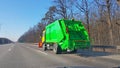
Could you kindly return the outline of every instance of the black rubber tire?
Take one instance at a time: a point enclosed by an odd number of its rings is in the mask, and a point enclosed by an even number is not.
[[[47,47],[45,43],[43,45],[43,51],[46,51],[47,49]]]
[[[60,46],[56,44],[54,44],[54,49],[53,50],[55,54],[61,54],[62,52],[62,50]]]

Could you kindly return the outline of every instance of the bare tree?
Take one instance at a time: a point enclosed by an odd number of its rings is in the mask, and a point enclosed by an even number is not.
[[[120,0],[117,0],[117,2],[120,6]]]
[[[113,45],[113,38],[112,29],[111,18],[111,14],[110,16],[111,10],[110,11],[111,7],[111,1],[110,0],[106,0],[107,13],[107,22],[109,30],[108,28],[110,36],[110,44]]]
[[[48,11],[47,11],[45,15],[38,24],[31,28],[19,38],[19,41],[26,42],[36,42],[40,41],[40,35],[42,35],[42,31],[44,30],[46,25],[49,24],[54,21],[63,18],[68,19],[75,18],[76,20],[80,20],[84,22],[83,24],[85,25],[90,33],[90,38],[94,39],[92,40],[93,44],[107,45],[111,44],[112,45],[119,45],[120,43],[120,6],[118,6],[117,1],[113,0],[54,0],[54,5],[50,7]]]
[[[89,24],[89,18],[90,6],[90,2],[87,1],[89,0],[77,0],[76,2],[76,6],[81,12],[85,14],[86,18],[86,20],[88,32],[90,32],[90,27],[89,26],[90,22]],[[90,36],[90,33],[89,34]]]
[[[55,0],[52,2],[54,2],[57,9],[57,14],[61,16],[62,18],[67,19],[68,18],[67,9],[67,4],[68,0]]]
[[[42,18],[43,23],[46,23],[46,25],[51,23],[57,19],[55,13],[56,15],[57,9],[56,11],[56,6],[51,6],[47,12],[46,13],[44,18]]]

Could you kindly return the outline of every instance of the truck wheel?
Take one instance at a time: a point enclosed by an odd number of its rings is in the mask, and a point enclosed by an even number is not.
[[[47,47],[45,43],[43,45],[43,51],[46,51],[47,49]]]
[[[62,52],[61,47],[59,45],[55,44],[54,44],[53,48],[54,46],[53,50],[55,53],[56,54],[61,54]]]

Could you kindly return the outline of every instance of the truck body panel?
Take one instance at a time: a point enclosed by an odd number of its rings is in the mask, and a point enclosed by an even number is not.
[[[52,23],[47,26],[46,25],[45,34],[45,42],[48,43],[54,43],[52,44],[57,43],[58,45],[59,46],[60,46],[62,50],[68,50],[68,49],[72,51],[72,50],[79,49],[83,49],[88,48],[90,47],[90,43],[89,36],[87,31],[82,23],[83,22],[78,21],[68,20],[61,19],[63,20],[58,20]]]

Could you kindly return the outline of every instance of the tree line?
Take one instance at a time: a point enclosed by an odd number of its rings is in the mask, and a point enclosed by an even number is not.
[[[20,42],[32,42],[36,43],[40,41],[41,39],[42,32],[45,28],[45,26],[55,21],[55,20],[62,19],[70,19],[75,18],[73,19],[78,20],[82,21],[82,22],[88,31],[90,36],[90,39],[92,44],[107,45],[120,45],[120,6],[117,4],[120,4],[119,0],[115,1],[117,0],[51,0],[53,1],[53,5],[49,7],[48,11],[46,12],[44,16],[38,24],[31,28],[21,36],[18,40]]]

